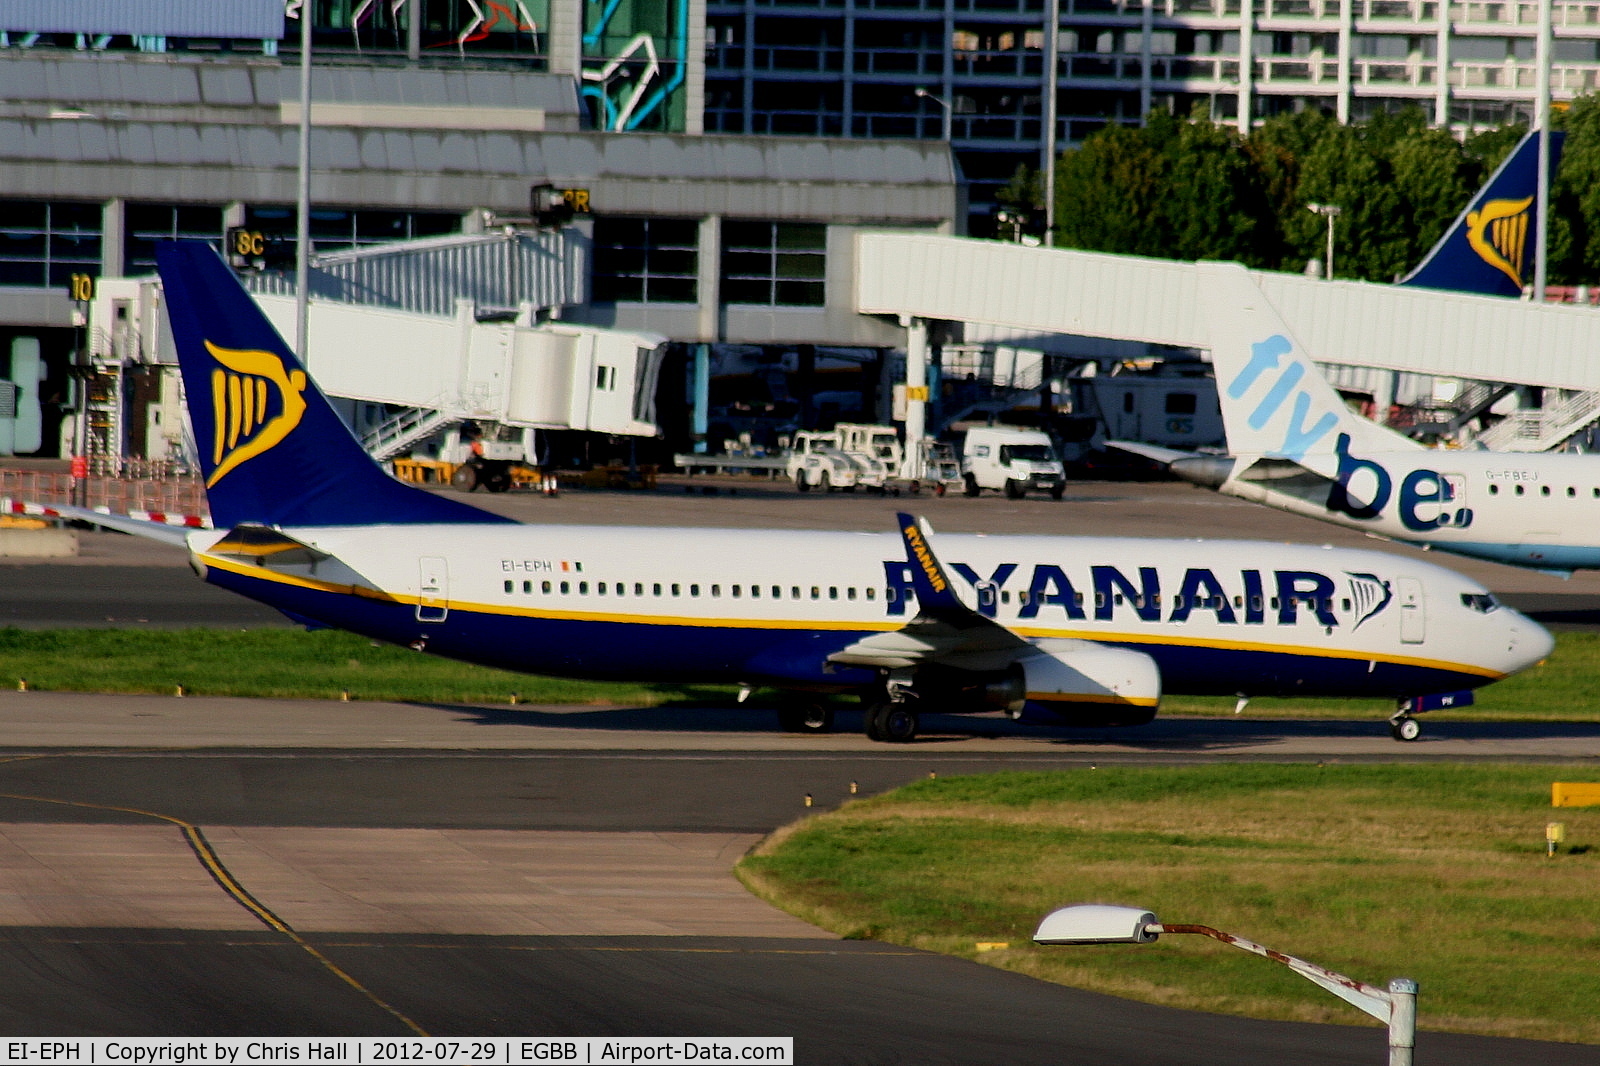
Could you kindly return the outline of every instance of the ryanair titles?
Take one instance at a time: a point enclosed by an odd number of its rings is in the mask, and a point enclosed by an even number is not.
[[[1338,579],[1316,571],[1246,569],[1220,576],[1210,568],[1188,567],[1172,594],[1164,596],[1158,567],[1139,567],[1135,577],[1112,565],[1090,565],[1087,580],[1077,584],[1060,565],[1039,563],[1026,573],[1018,563],[1002,563],[987,575],[960,561],[948,567],[976,591],[979,613],[995,618],[1003,597],[1016,596],[1019,620],[1052,619],[1108,621],[1130,615],[1144,622],[1185,622],[1198,614],[1221,624],[1261,625],[1271,619],[1281,625],[1294,625],[1304,614],[1324,627],[1341,625],[1337,608],[1341,599],[1353,630],[1385,609],[1393,599],[1389,583],[1371,574],[1343,573]],[[910,614],[914,595],[913,566],[927,566],[920,555],[915,561],[884,561],[889,616]]]

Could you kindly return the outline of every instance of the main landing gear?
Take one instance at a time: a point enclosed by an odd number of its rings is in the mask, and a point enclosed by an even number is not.
[[[882,742],[905,743],[915,740],[919,727],[919,700],[911,686],[910,679],[892,673],[885,681],[883,692],[864,698],[864,732],[869,739]]]

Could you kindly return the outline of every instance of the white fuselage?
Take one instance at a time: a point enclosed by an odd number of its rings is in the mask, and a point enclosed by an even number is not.
[[[208,552],[223,533],[196,532],[189,546],[208,579],[304,618],[461,658],[533,672],[575,676],[677,679],[853,688],[871,679],[863,671],[828,666],[828,656],[863,636],[903,628],[917,613],[904,546],[895,534],[647,528],[468,525],[299,528],[284,532],[332,557],[317,563],[280,564]],[[1494,602],[1482,586],[1444,568],[1380,552],[1256,542],[950,534],[929,538],[965,603],[1027,639],[1079,638],[1140,649],[1158,660],[1166,692],[1391,696],[1476,687],[1522,668],[1549,652],[1550,638],[1540,626]]]
[[[1298,492],[1269,480],[1250,479],[1250,458],[1241,458],[1221,490],[1225,493],[1390,538],[1493,561],[1555,571],[1600,568],[1600,457],[1588,455],[1429,450],[1364,455],[1344,453],[1326,472],[1331,482]]]

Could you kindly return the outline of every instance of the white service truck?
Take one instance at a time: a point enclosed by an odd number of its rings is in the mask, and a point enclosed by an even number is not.
[[[824,491],[842,490],[854,491],[858,486],[882,492],[893,473],[883,461],[870,454],[843,450],[840,432],[836,431],[800,431],[795,436],[787,463],[787,472],[800,492],[805,492],[814,488]]]
[[[984,489],[1003,491],[1008,498],[1018,499],[1031,490],[1048,491],[1053,499],[1060,499],[1065,489],[1064,467],[1049,436],[1042,431],[1015,427],[981,426],[968,429],[963,443],[962,466],[966,496],[977,496]]]

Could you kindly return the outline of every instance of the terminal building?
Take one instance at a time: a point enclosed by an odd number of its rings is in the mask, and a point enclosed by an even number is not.
[[[1201,0],[1125,5],[1103,0],[1063,0],[1053,35],[1043,0],[818,0],[777,6],[748,0],[628,0],[580,6],[568,0],[307,0],[313,38],[312,237],[327,284],[346,292],[371,250],[391,241],[444,241],[410,267],[439,283],[445,244],[488,240],[512,227],[561,265],[552,287],[479,294],[470,316],[481,327],[614,330],[664,353],[654,366],[692,378],[697,359],[754,375],[801,372],[838,412],[881,418],[905,332],[891,315],[865,316],[855,309],[855,235],[876,228],[941,235],[982,234],[995,193],[1019,164],[1038,165],[1051,99],[1061,145],[1164,104],[1246,124],[1282,110],[1321,105],[1348,119],[1411,101],[1428,107],[1436,121],[1463,129],[1532,113],[1534,5],[1390,0]],[[155,240],[185,236],[217,242],[236,228],[261,238],[259,291],[284,292],[273,249],[295,230],[299,25],[277,0],[128,0],[45,11],[25,0],[0,0],[0,357],[11,357],[0,400],[30,417],[8,440],[15,453],[57,455],[74,414],[100,427],[99,448],[124,453],[141,429],[116,423],[130,399],[154,389],[136,358],[108,396],[104,370],[120,362],[118,314],[136,314],[138,301],[103,305],[92,337],[73,281],[148,274]],[[1562,99],[1594,86],[1600,1],[1557,0],[1555,94]],[[960,379],[1037,362],[1052,340],[969,328],[962,344],[944,343],[944,363]],[[573,216],[536,225],[553,192]]]

